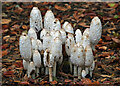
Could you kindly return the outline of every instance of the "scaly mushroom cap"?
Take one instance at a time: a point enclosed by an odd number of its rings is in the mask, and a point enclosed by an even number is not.
[[[23,60],[30,61],[32,53],[32,49],[31,42],[29,37],[26,33],[22,33],[21,37],[20,35],[19,44],[20,52],[21,56],[25,59]]]
[[[52,30],[60,30],[61,29],[61,25],[59,20],[56,18],[52,21]]]
[[[43,59],[45,68],[46,67],[53,67],[54,61],[54,57],[51,52],[47,49],[46,49],[44,53],[44,58]]]
[[[77,66],[82,67],[84,64],[84,49],[82,45],[75,44],[71,51],[71,55],[70,59],[73,64]]]
[[[37,32],[38,32],[43,28],[42,21],[42,16],[40,11],[37,7],[33,7],[33,8],[30,14],[30,28],[36,29],[34,30]]]
[[[26,71],[28,69],[29,61],[27,61],[23,59],[23,66]]]
[[[73,28],[71,24],[67,22],[65,22],[62,27],[66,32],[70,33],[74,33]]]
[[[45,37],[47,33],[48,33],[50,32],[46,29],[42,29],[41,33],[40,34],[40,39],[43,39],[44,35]]]
[[[101,37],[102,31],[102,27],[100,19],[98,17],[94,17],[92,20],[91,24],[90,25],[90,34],[89,32],[90,36],[90,40],[91,44],[93,50],[95,50],[95,46],[99,41]]]
[[[56,31],[55,30],[51,30],[50,33],[50,34],[52,37],[53,39],[55,37],[55,33]]]
[[[35,66],[33,62],[30,62],[28,66],[28,72],[27,70],[28,75],[28,79],[29,78],[32,71],[35,70]]]
[[[52,38],[48,32],[46,35],[46,36],[43,37],[43,48],[44,52],[46,49],[50,49],[51,45],[51,42]]]
[[[39,52],[37,51],[39,50],[34,50],[33,55],[33,61],[35,65],[35,67],[36,67],[40,68],[41,64],[41,56]]]
[[[44,28],[50,30],[52,30],[52,22],[55,18],[55,17],[52,11],[50,10],[48,10],[45,15],[44,20]]]
[[[54,34],[53,40],[54,39],[57,37],[61,39],[62,39],[61,36],[61,34],[59,30],[56,30]]]
[[[62,44],[65,44],[66,38],[66,33],[64,29],[60,29],[60,31],[62,39]]]
[[[60,38],[58,37],[56,37],[53,41],[51,45],[51,52],[54,57],[55,57],[55,61],[58,61],[63,58],[62,55],[62,42]]]
[[[34,50],[38,49],[37,40],[38,39],[31,38],[32,48]]]
[[[71,54],[71,48],[73,47],[75,43],[74,36],[72,34],[68,34],[68,38],[66,40],[65,45],[65,49],[68,56],[72,55]]]
[[[82,41],[82,34],[80,30],[81,29],[77,29],[75,32],[75,36],[76,42],[77,43]]]
[[[91,47],[89,46],[91,45],[87,45],[85,49],[85,66],[90,67],[93,62],[94,59]]]
[[[38,39],[37,38],[37,43],[38,49],[40,52],[43,48],[43,45],[41,41]]]
[[[90,45],[90,41],[89,32],[89,28],[88,28],[84,31],[82,41],[83,41],[82,44],[84,48],[88,45]]]
[[[37,39],[37,35],[34,29],[32,28],[30,28],[28,32],[28,36],[31,38]]]

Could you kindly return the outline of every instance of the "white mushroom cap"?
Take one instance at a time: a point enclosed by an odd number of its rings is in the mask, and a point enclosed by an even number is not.
[[[37,39],[37,34],[33,28],[30,28],[28,32],[28,36],[31,38]]]
[[[46,49],[50,49],[51,45],[51,42],[52,38],[48,32],[46,35],[46,36],[43,37],[43,48],[44,52]]]
[[[38,39],[31,38],[32,48],[34,50],[38,49],[37,40]]]
[[[77,29],[75,32],[76,37],[75,35],[76,43],[83,41],[82,40],[82,34],[80,30],[81,29]]]
[[[52,22],[55,18],[55,17],[52,11],[50,10],[48,10],[45,15],[44,20],[44,28],[50,30],[52,30]]]
[[[101,37],[102,31],[102,25],[100,19],[98,17],[94,17],[92,20],[91,24],[90,25],[90,34],[89,32],[90,36],[90,40],[93,51],[95,48],[95,46],[99,41]]]
[[[87,74],[85,70],[82,70],[82,78],[86,78],[85,77]]]
[[[52,22],[52,29],[55,30],[60,30],[61,28],[61,26],[60,22],[56,17]]]
[[[26,71],[28,69],[29,61],[27,61],[23,59],[23,66]]]
[[[42,16],[40,11],[37,7],[33,7],[33,8],[30,14],[30,28],[36,29],[35,30],[36,32],[40,31],[43,27],[42,22]]]
[[[46,29],[42,29],[41,33],[40,34],[40,39],[44,39],[42,38],[48,33],[50,32]]]
[[[54,39],[57,37],[61,39],[62,39],[61,36],[61,34],[59,30],[56,30],[54,34],[53,40]]]
[[[91,45],[87,45],[85,49],[85,66],[90,67],[93,62],[94,59],[92,50],[90,46]]]
[[[50,34],[52,37],[53,39],[55,37],[55,33],[56,31],[55,30],[51,30],[50,33]]]
[[[30,61],[32,53],[32,51],[31,42],[29,37],[26,33],[22,33],[22,35],[20,37],[19,42],[20,52],[21,56],[25,59],[23,60]]]
[[[65,44],[66,38],[66,33],[64,29],[60,29],[60,31],[62,39],[62,44]]]
[[[84,48],[88,45],[90,45],[90,41],[89,32],[89,28],[88,28],[84,31],[82,41],[83,41],[82,44]]]
[[[54,57],[55,57],[55,61],[60,61],[58,60],[62,59],[62,42],[60,38],[56,37],[53,41],[51,45],[51,52]]]
[[[43,45],[41,41],[38,39],[37,40],[38,51],[39,49],[41,51],[43,49]]]
[[[54,57],[51,52],[47,49],[46,49],[44,53],[44,59],[43,57],[44,65],[44,66],[49,67],[53,67],[54,61]]]
[[[73,28],[71,24],[67,22],[65,22],[62,27],[66,32],[70,33],[74,33]]]
[[[77,66],[82,67],[84,64],[84,49],[82,45],[79,45],[79,46],[76,44],[75,44],[71,51],[71,55],[70,59],[73,64]]]
[[[30,73],[34,70],[35,70],[35,66],[33,62],[30,62],[28,66],[28,72],[27,70],[28,76],[29,77],[30,77]]]
[[[37,51],[39,50],[34,50],[33,55],[33,61],[35,65],[35,67],[36,67],[40,68],[41,64],[41,56],[39,52]]]

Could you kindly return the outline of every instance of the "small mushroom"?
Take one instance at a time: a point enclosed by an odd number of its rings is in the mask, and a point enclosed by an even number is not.
[[[38,32],[43,28],[42,21],[42,16],[40,11],[37,7],[33,7],[33,8],[30,14],[30,28],[32,28],[37,32]]]
[[[27,70],[28,69],[29,61],[27,61],[23,59],[23,64],[24,70]]]
[[[65,22],[62,27],[67,33],[72,33],[73,34],[74,33],[73,28],[71,24],[67,22]]]
[[[39,73],[39,69],[41,65],[41,56],[39,52],[37,51],[39,50],[34,50],[33,55],[33,61],[36,68],[37,77]]]
[[[53,76],[56,77],[56,62],[59,62],[61,64],[63,59],[62,50],[62,41],[59,37],[55,37],[57,38],[53,39],[51,46],[51,52],[54,58],[55,62],[54,63],[53,72]]]
[[[80,30],[81,29],[77,29],[75,32],[75,35],[76,43],[78,43],[82,42],[82,34]]]
[[[47,32],[46,36],[43,37],[43,48],[44,52],[46,49],[50,49],[51,45],[51,42],[52,38],[50,34],[48,33]]]
[[[90,45],[90,41],[89,32],[89,28],[88,28],[84,31],[82,41],[83,41],[82,44],[84,48],[88,45]]]
[[[82,78],[85,78],[86,74],[87,75],[85,70],[82,70]]]
[[[34,62],[30,62],[28,66],[28,72],[27,70],[28,78],[29,78],[33,70],[34,71],[35,71],[35,67]],[[32,76],[33,79],[35,79],[35,73],[33,73]]]
[[[78,80],[79,79],[81,79],[81,75],[82,69],[84,65],[85,60],[84,57],[84,49],[82,45],[83,44],[78,43],[80,44],[75,44],[72,49],[71,51],[71,55],[70,59],[73,64],[74,64],[74,69],[75,67],[74,72],[74,76],[76,76],[77,74],[77,70],[76,70],[78,66]]]
[[[45,15],[44,20],[44,28],[48,30],[52,30],[52,22],[55,18],[55,17],[52,11],[50,10],[48,10]]]
[[[92,78],[92,74],[95,67],[95,61],[93,61],[92,65],[90,67],[90,75]]]
[[[89,46],[91,45],[87,45],[85,48],[85,70],[88,75],[88,72],[91,65],[93,62],[94,58],[92,50],[93,49]]]
[[[23,60],[30,61],[31,60],[32,52],[32,48],[30,38],[26,33],[22,33],[21,37],[20,35],[19,44],[20,52],[21,56],[25,59]]]
[[[44,66],[46,67],[46,71],[48,74],[48,67],[49,69],[49,81],[50,81],[54,80],[52,78],[52,68],[54,64],[54,58],[52,54],[49,49],[46,49],[44,53],[44,57],[43,62],[44,60]]]
[[[91,22],[90,27],[90,34],[89,32],[90,36],[90,41],[92,49],[95,50],[95,46],[99,41],[101,37],[102,31],[102,25],[100,19],[98,17],[94,17]]]
[[[31,38],[37,39],[37,34],[33,28],[30,28],[28,32],[28,36]]]

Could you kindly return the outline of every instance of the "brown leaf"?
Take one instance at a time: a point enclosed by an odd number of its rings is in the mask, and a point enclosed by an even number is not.
[[[109,36],[105,36],[106,41],[107,40],[111,40],[111,37]]]
[[[54,85],[58,83],[55,79],[54,81],[50,82],[53,86]]]
[[[66,78],[64,82],[66,83],[73,82],[71,80],[67,79]]]
[[[81,80],[83,84],[92,84],[92,82],[89,78],[85,78]]]
[[[79,25],[87,28],[91,27],[89,25],[85,25],[87,24],[83,22],[79,23],[77,24]]]
[[[22,28],[27,30],[29,28],[25,25],[22,25]]]
[[[8,54],[8,50],[7,49],[3,51],[2,52],[2,56],[4,56]]]
[[[7,77],[12,77],[14,74],[14,72],[12,71],[7,71],[2,74]]]
[[[2,49],[6,49],[8,46],[9,48],[8,44],[3,44],[2,47]]]
[[[72,8],[70,6],[67,6],[67,8],[61,6],[55,5],[55,8],[58,10],[65,11]]]
[[[116,38],[112,38],[112,40],[116,43],[120,44],[120,40]]]
[[[101,46],[103,47],[99,47],[99,49],[103,50],[107,50],[107,47],[105,46]]]
[[[49,82],[47,81],[41,81],[40,84],[43,85]]]
[[[13,11],[18,14],[22,14],[20,13],[24,10],[20,7],[17,8]]]
[[[8,29],[9,27],[9,25],[5,25],[7,24],[3,25],[2,26],[3,29]]]
[[[11,21],[11,19],[2,19],[2,24],[9,24]]]
[[[22,81],[24,82],[20,82],[19,84],[25,85],[29,85],[30,83],[26,81]]]
[[[101,84],[97,81],[95,81],[91,84],[96,84],[94,85],[99,84]]]

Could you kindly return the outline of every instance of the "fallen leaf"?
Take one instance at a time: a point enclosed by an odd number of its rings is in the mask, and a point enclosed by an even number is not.
[[[25,25],[22,25],[22,28],[27,30],[29,28]]]
[[[85,78],[81,80],[83,84],[92,84],[92,82],[89,78]]]
[[[85,25],[87,24],[83,22],[79,22],[81,23],[78,23],[78,25],[88,28],[91,26],[87,25]]]
[[[9,24],[11,21],[11,19],[2,19],[2,24]]]
[[[53,85],[54,85],[58,83],[55,79],[54,81],[49,82]]]
[[[2,52],[2,56],[4,56],[8,54],[8,50],[7,49],[3,51]]]
[[[2,47],[2,49],[5,49],[10,46],[7,46],[10,44],[3,44]]]
[[[2,25],[2,29],[8,29],[9,27],[9,25],[5,24],[6,25]]]
[[[47,81],[41,81],[40,84],[43,85],[49,82]]]
[[[66,83],[73,82],[71,80],[67,79],[66,78],[64,82]]]
[[[30,83],[26,81],[22,81],[24,82],[20,82],[19,84],[24,85],[29,85]]]
[[[105,46],[101,46],[103,47],[97,47],[102,50],[107,50],[107,47]]]
[[[120,44],[120,40],[116,38],[112,38],[112,40],[116,43]]]
[[[114,3],[108,3],[108,6],[112,8],[114,8],[118,7],[118,4],[113,2]]]
[[[99,81],[95,81],[91,84],[96,84],[94,85],[99,84],[100,84]]]
[[[12,77],[14,74],[14,72],[12,71],[7,71],[2,74],[7,77]]]
[[[55,8],[58,10],[65,11],[69,9],[71,9],[68,5],[68,8],[63,7],[61,6],[55,5]]]

